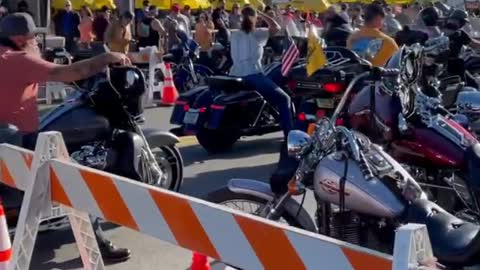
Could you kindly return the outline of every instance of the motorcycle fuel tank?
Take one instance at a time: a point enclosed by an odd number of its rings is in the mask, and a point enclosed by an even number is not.
[[[393,218],[400,216],[403,212],[405,208],[403,203],[380,179],[376,177],[366,180],[361,170],[355,161],[348,159],[348,168],[344,191],[345,199],[345,208],[361,213],[380,217]],[[344,171],[346,162],[338,152],[329,155],[320,161],[315,171],[314,178],[314,186],[315,192],[320,199],[324,201],[333,203],[338,205],[340,196],[340,182],[344,175]]]
[[[358,94],[353,97],[348,109],[348,115],[352,128],[365,134],[370,137],[374,141],[383,140],[388,141],[392,139],[395,133],[399,113],[401,113],[401,107],[398,106],[398,103],[392,95],[381,89],[383,86],[376,90],[374,98],[375,102],[374,106],[371,106],[371,86],[365,86]],[[371,109],[374,108],[374,119],[371,119]],[[384,138],[377,138],[381,136]]]

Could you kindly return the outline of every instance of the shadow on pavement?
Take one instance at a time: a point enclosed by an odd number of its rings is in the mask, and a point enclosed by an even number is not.
[[[184,162],[184,166],[186,166],[197,163],[202,163],[209,160],[218,159],[229,160],[250,157],[260,154],[273,154],[279,152],[281,143],[283,138],[273,138],[260,138],[253,140],[246,140],[237,142],[232,149],[224,153],[212,154],[207,153],[201,145],[194,145],[181,147],[180,149]]]
[[[257,180],[267,182],[272,172],[275,168],[275,163],[263,165],[237,168],[233,168],[226,170],[222,170],[203,172],[198,174],[194,177],[187,177],[185,178],[180,192],[192,196],[204,199],[208,193],[226,185],[231,178],[243,178]]]
[[[71,269],[77,269],[82,268],[82,264],[81,260],[79,256],[73,259],[60,262],[55,262],[54,260],[56,256],[56,250],[60,249],[64,245],[75,242],[72,231],[69,229],[62,229],[64,230],[59,230],[40,233],[38,235],[31,263],[31,269],[41,270],[52,269],[62,269],[66,270]],[[37,247],[41,242],[41,249]]]

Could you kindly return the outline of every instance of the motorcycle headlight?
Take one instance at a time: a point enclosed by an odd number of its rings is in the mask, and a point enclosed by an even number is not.
[[[298,160],[302,158],[304,154],[308,152],[312,145],[312,138],[306,133],[302,131],[297,130],[293,130],[289,132],[287,139],[287,143],[288,155],[297,159]]]

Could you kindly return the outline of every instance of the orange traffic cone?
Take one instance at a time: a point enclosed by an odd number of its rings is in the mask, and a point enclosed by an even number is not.
[[[163,91],[161,103],[164,105],[174,105],[179,95],[177,90],[174,84],[173,77],[173,75],[170,63],[165,63],[165,69],[166,73],[165,75]]]
[[[5,270],[7,269],[12,256],[12,251],[10,239],[7,224],[4,210],[2,205],[0,202],[0,270]]]
[[[211,269],[209,264],[207,256],[205,256],[199,253],[195,252],[193,253],[192,264],[190,268],[192,270],[209,270]]]

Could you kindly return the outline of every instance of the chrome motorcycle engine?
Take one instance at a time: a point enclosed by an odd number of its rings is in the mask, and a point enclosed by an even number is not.
[[[331,237],[357,245],[361,245],[361,225],[360,218],[352,211],[347,210],[343,212],[333,212],[330,218],[330,223],[329,221],[330,229],[329,227]]]
[[[101,170],[103,170],[107,167],[107,163],[108,151],[102,143],[93,143],[95,144],[82,146],[80,150],[76,151],[71,154],[71,158],[80,164],[89,167]]]

